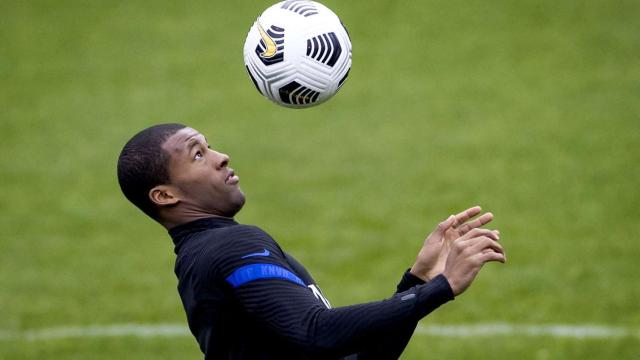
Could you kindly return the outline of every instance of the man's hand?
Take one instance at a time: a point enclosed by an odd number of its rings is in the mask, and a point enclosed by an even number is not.
[[[506,262],[506,257],[503,248],[498,242],[499,236],[495,231],[475,228],[471,230],[466,234],[452,242],[450,252],[446,260],[445,269],[443,274],[447,279],[455,296],[459,295],[466,290],[475,278],[480,269],[486,262],[493,261]]]
[[[428,281],[444,271],[446,260],[450,251],[451,243],[456,239],[464,235],[474,228],[478,228],[490,222],[493,218],[493,214],[489,213],[485,213],[474,220],[470,220],[481,213],[481,209],[478,205],[464,211],[456,215],[452,215],[438,225],[434,231],[427,237],[410,272],[414,275],[426,281]]]

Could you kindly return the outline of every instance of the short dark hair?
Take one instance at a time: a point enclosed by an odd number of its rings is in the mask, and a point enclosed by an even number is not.
[[[169,164],[170,154],[162,148],[167,139],[186,126],[181,124],[160,124],[144,129],[132,137],[123,148],[118,159],[117,174],[120,187],[125,197],[146,214],[152,218],[158,220],[157,208],[149,197],[149,191],[156,186],[170,183]]]

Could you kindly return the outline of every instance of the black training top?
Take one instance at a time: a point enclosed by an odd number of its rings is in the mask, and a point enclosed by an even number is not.
[[[426,284],[406,271],[394,296],[386,300],[332,309],[313,279],[301,264],[284,252],[268,234],[257,227],[239,224],[228,218],[206,218],[181,225],[170,230],[177,256],[175,270],[178,280],[178,288],[187,316],[189,326],[207,359],[248,359],[255,360],[278,359],[396,359],[403,351],[420,319],[454,297],[448,282],[441,274]]]

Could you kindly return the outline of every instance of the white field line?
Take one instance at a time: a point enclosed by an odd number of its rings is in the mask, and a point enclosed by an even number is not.
[[[185,325],[179,324],[148,324],[150,325],[129,323],[130,324],[120,324],[100,326],[71,326],[44,328],[36,330],[28,330],[21,332],[16,332],[0,331],[0,340],[22,340],[33,341],[50,340],[72,338],[92,338],[115,337],[139,337],[143,338],[154,337],[169,337],[186,336],[190,335],[189,329]]]
[[[616,326],[592,325],[548,324],[543,325],[523,324],[497,323],[483,323],[479,324],[453,325],[418,325],[415,332],[417,334],[432,336],[449,337],[471,337],[494,336],[510,336],[539,337],[543,336],[557,338],[569,338],[576,339],[601,338],[599,339],[630,337],[640,338],[640,328],[633,329],[628,327]]]
[[[633,328],[618,326],[553,324],[542,325],[498,323],[482,323],[478,324],[440,325],[417,325],[416,335],[443,337],[472,337],[499,336],[545,337],[578,339],[602,339],[631,337],[640,339],[640,328]],[[130,323],[99,326],[74,326],[56,327],[28,330],[19,332],[5,331],[0,330],[0,341],[15,341],[19,340],[32,341],[41,341],[74,338],[136,337],[142,338],[159,337],[178,337],[191,336],[187,326],[180,324],[140,324]]]

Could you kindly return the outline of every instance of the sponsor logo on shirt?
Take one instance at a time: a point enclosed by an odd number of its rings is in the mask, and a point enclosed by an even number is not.
[[[244,256],[240,258],[243,259],[253,257],[268,257],[270,254],[269,250],[268,250],[265,248],[263,252],[252,253]]]

